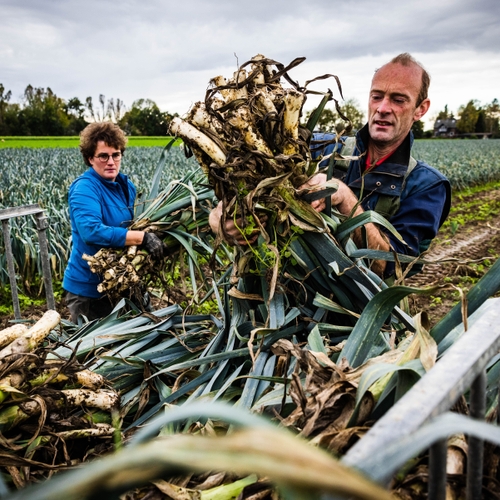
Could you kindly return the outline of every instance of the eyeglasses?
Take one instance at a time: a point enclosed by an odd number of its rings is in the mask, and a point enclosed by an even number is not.
[[[116,152],[111,154],[105,153],[101,153],[95,157],[99,159],[99,161],[103,163],[107,163],[110,157],[112,158],[115,163],[121,161],[122,156],[122,152]]]

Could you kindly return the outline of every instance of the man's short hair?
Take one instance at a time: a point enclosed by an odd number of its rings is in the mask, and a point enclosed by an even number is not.
[[[419,62],[408,53],[401,53],[392,59],[389,63],[400,64],[406,66],[410,66],[415,65],[421,68],[422,72],[422,78],[421,87],[419,93],[417,97],[417,107],[428,97],[428,91],[430,83],[430,76],[421,63]]]
[[[125,149],[127,141],[127,138],[119,126],[111,122],[108,121],[104,122],[95,122],[90,124],[81,131],[79,148],[85,163],[87,166],[91,166],[89,159],[94,156],[99,141],[103,141],[106,145],[118,149],[123,153]]]

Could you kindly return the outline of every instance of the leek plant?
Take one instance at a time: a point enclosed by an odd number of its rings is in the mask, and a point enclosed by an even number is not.
[[[219,312],[192,316],[176,304],[144,315],[124,298],[107,318],[76,326],[63,321],[65,344],[54,350],[49,357],[64,359],[73,357],[84,367],[109,379],[122,402],[115,426],[124,430],[125,447],[118,455],[21,493],[39,498],[82,498],[86,493],[117,494],[126,489],[177,471],[231,470],[241,476],[255,473],[276,483],[283,498],[320,498],[321,492],[382,499],[386,493],[365,482],[304,441],[303,437],[339,455],[366,432],[370,422],[379,417],[431,367],[463,330],[463,312],[460,305],[430,330],[423,315],[412,318],[401,304],[410,293],[433,293],[434,287],[418,289],[405,286],[402,265],[412,266],[412,258],[357,249],[349,236],[354,229],[372,221],[394,231],[387,221],[370,211],[351,219],[336,213],[318,214],[309,208],[310,194],[299,189],[318,166],[309,156],[309,139],[324,106],[333,99],[330,92],[324,92],[321,104],[304,127],[299,117],[308,91],[287,74],[301,59],[286,66],[258,55],[229,78],[215,77],[204,101],[196,104],[184,120],[174,119],[172,131],[184,139],[186,151],[194,154],[205,174],[171,186],[168,196],[188,199],[179,209],[167,209],[164,221],[156,215],[166,201],[153,202],[139,215],[148,227],[163,223],[166,237],[194,244],[183,247],[191,259],[194,283],[197,254],[216,246],[193,231],[194,227],[174,227],[187,209],[199,225],[201,214],[209,215],[200,193],[207,192],[207,181],[222,204],[223,220],[242,220],[242,235],[259,230],[259,241],[245,249],[236,247],[204,283]],[[500,266],[498,261],[469,293],[467,317],[500,288]],[[292,437],[283,430],[270,430],[268,421],[255,431],[236,433],[237,420],[254,419],[254,412],[274,417],[300,437]],[[397,260],[400,282],[390,287],[370,270],[370,259]],[[490,366],[490,394],[498,379],[498,359]],[[174,434],[227,435],[215,440]],[[324,197],[337,188],[332,180],[320,194]],[[391,447],[388,460],[396,460],[397,452]],[[222,409],[215,405],[220,401],[231,404]],[[263,214],[267,216],[266,225],[258,223]],[[280,79],[288,81],[290,88],[282,87]]]
[[[94,454],[98,454],[113,447],[113,437],[116,431],[111,423],[113,412],[118,411],[120,396],[105,378],[85,368],[71,355],[66,358],[50,357],[59,339],[60,314],[50,309],[31,327],[19,324],[0,332],[3,344],[10,341],[0,352],[0,431],[2,435],[0,462],[1,471],[19,489],[30,483],[48,477],[56,470],[67,467],[71,463],[75,464]]]
[[[245,488],[257,483],[257,477],[246,476],[250,470],[267,479],[267,488],[259,492],[271,495],[269,482],[276,487],[283,499],[320,499],[322,494],[340,494],[344,497],[368,500],[390,499],[391,495],[383,488],[365,478],[354,470],[346,467],[323,451],[308,445],[306,441],[273,426],[261,417],[250,415],[240,409],[220,403],[202,404],[198,403],[174,409],[152,423],[156,430],[178,419],[215,418],[231,421],[240,428],[226,437],[172,436],[146,441],[143,436],[138,444],[124,448],[119,452],[89,464],[80,469],[61,474],[55,478],[10,496],[12,500],[22,499],[26,500],[63,499],[67,500],[103,497],[116,499],[122,493],[151,481],[172,498],[218,500],[246,497]],[[208,489],[189,488],[176,486],[175,480],[158,482],[158,478],[167,478],[181,471],[201,471],[214,470],[229,470],[241,475],[244,479]]]

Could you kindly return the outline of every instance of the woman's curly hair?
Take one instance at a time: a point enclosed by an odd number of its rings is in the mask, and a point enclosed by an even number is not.
[[[79,147],[85,163],[87,166],[91,166],[89,159],[94,156],[99,141],[103,141],[107,145],[119,149],[123,154],[127,143],[127,138],[119,126],[111,122],[96,122],[88,125],[80,134],[80,142]]]

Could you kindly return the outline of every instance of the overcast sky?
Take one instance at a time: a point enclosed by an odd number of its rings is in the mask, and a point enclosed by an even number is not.
[[[181,1],[161,0],[0,0],[0,82],[14,94],[11,101],[20,102],[25,86],[49,87],[61,98],[79,97],[82,101],[89,95],[97,102],[99,94],[123,100],[128,107],[138,98],[150,98],[164,111],[185,113],[193,102],[203,99],[209,80],[216,75],[230,76],[237,67],[259,53],[286,64],[300,55],[307,60],[292,71],[291,76],[300,83],[324,73],[334,73],[341,79],[345,98],[356,98],[364,111],[373,70],[400,52],[411,52],[431,73],[429,119],[446,106],[453,112],[473,98],[485,104],[500,96],[500,0],[348,0],[341,2],[330,0],[185,0]],[[315,84],[320,91],[336,87],[332,79]]]

